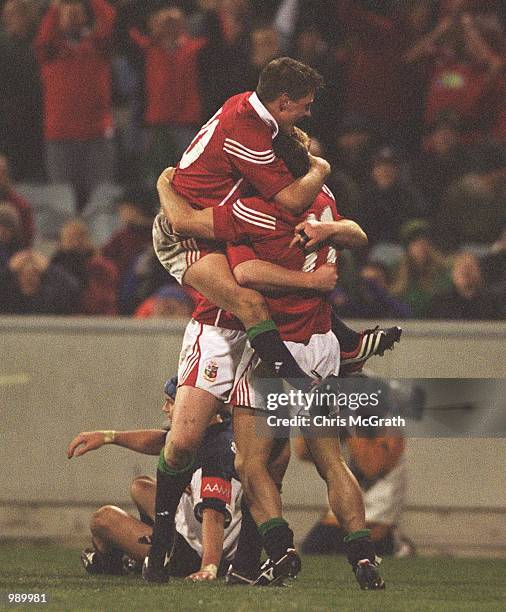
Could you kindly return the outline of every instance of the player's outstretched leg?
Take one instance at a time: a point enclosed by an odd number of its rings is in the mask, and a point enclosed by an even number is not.
[[[81,554],[81,562],[86,571],[91,574],[105,574],[120,575],[127,572],[124,562],[124,554],[141,563],[147,551],[147,547],[138,543],[139,537],[151,535],[151,528],[129,515],[120,508],[113,506],[104,506],[94,513],[90,526],[92,534],[93,548],[84,550]]]

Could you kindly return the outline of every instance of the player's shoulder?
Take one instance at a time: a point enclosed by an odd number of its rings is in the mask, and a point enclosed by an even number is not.
[[[221,119],[222,126],[226,136],[235,141],[247,146],[249,144],[254,146],[256,143],[264,145],[272,149],[272,132],[270,127],[262,120],[249,101],[253,92],[244,92],[230,98],[225,102]]]
[[[337,209],[335,197],[330,189],[327,185],[323,185],[322,189],[321,189],[307,213],[312,213],[320,218],[323,212],[330,209],[330,218],[325,220],[330,220],[333,218],[336,220],[342,218]]]

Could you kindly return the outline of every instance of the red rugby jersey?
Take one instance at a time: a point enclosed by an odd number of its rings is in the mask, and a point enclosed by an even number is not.
[[[289,248],[295,225],[310,216],[318,220],[327,221],[338,220],[342,218],[337,211],[333,195],[328,188],[324,187],[308,210],[300,216],[294,216],[273,204],[258,197],[243,198],[225,207],[220,213],[220,219],[214,230],[219,233],[224,227],[226,236],[231,237],[231,227],[236,241],[243,241],[228,246],[227,253],[232,269],[240,263],[253,259],[260,259],[274,263],[292,270],[302,270],[309,273],[315,270],[324,263],[337,263],[337,253],[336,248],[326,245],[311,253],[306,253],[299,247]],[[331,325],[331,309],[322,293],[308,291],[297,295],[291,294],[275,297],[266,297],[269,310],[284,340],[307,343],[313,334],[329,332]]]
[[[172,184],[175,190],[184,197],[194,206],[200,208],[220,206],[244,193],[245,185],[252,186],[265,199],[270,199],[295,180],[283,161],[275,156],[272,147],[272,140],[278,132],[278,125],[272,116],[254,93],[248,92],[231,97],[200,130],[180,160]]]

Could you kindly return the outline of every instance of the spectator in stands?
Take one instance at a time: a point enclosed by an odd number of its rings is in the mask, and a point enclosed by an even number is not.
[[[42,314],[67,315],[77,313],[79,302],[79,288],[75,279],[59,266],[49,264],[48,259],[40,253],[32,250],[23,250],[14,254],[9,261],[7,266],[0,269],[0,312],[7,314]]]
[[[204,25],[201,35],[205,36],[208,42],[204,50],[199,57],[199,78],[202,96],[204,117],[210,118],[228,98],[247,89],[250,51],[250,25],[252,21],[252,12],[250,0],[221,0],[217,2],[200,2],[205,6]]]
[[[21,246],[22,240],[20,215],[11,203],[0,201],[0,265],[5,266],[13,254],[22,248]]]
[[[364,117],[353,114],[347,114],[343,119],[335,134],[334,141],[329,150],[329,157],[331,161],[332,172],[327,182],[339,203],[339,209],[341,213],[348,217],[354,218],[361,206],[361,188],[367,184],[371,164],[372,152],[375,146],[376,138],[372,123]]]
[[[473,146],[473,170],[455,181],[449,186],[443,198],[442,204],[435,217],[435,225],[440,243],[454,249],[463,245],[475,243],[488,244],[497,233],[497,229],[503,227],[506,223],[506,161],[506,148],[489,143]],[[479,222],[477,222],[477,211],[479,211]]]
[[[274,27],[267,25],[263,25],[252,30],[250,37],[251,41],[250,58],[248,76],[247,89],[254,90],[256,87],[260,73],[266,64],[277,57],[281,56],[278,33]]]
[[[117,297],[119,275],[115,264],[99,254],[95,246],[92,242],[86,224],[79,220],[71,220],[62,226],[60,233],[60,243],[51,260],[51,265],[58,265],[75,278],[78,283],[81,292],[80,296],[79,313],[89,315],[114,315],[118,314]]]
[[[413,177],[416,184],[421,190],[426,200],[427,210],[421,215],[428,219],[441,208],[443,197],[451,183],[471,170],[473,166],[473,159],[472,152],[469,146],[463,145],[460,141],[460,130],[459,123],[455,115],[446,112],[440,114],[424,140],[423,147],[420,155],[415,160],[413,170]]]
[[[126,189],[118,200],[118,210],[121,221],[122,227],[114,233],[108,242],[102,249],[102,254],[116,264],[120,276],[119,293],[119,308],[120,314],[132,314],[135,303],[135,290],[136,286],[135,267],[138,256],[142,254],[148,246],[152,246],[152,224],[159,205],[156,193],[143,187],[135,187]]]
[[[153,295],[142,302],[136,310],[134,316],[139,319],[150,318],[182,318],[188,320],[191,316],[194,307],[191,299],[184,289],[178,285],[170,284],[162,287]]]
[[[112,181],[114,168],[113,124],[111,102],[111,87],[110,48],[115,18],[115,9],[105,0],[54,0],[50,5],[41,23],[35,42],[38,59],[41,67],[44,101],[44,129],[46,148],[47,168],[50,180],[59,183],[69,183],[75,188],[79,210],[84,207],[92,190],[101,183]]]
[[[331,295],[331,300],[339,317],[347,317],[369,319],[391,319],[408,318],[412,315],[410,308],[391,295],[391,287],[390,272],[385,265],[375,262],[368,262],[360,270],[358,277],[344,285],[340,285]]]
[[[206,43],[206,38],[191,38],[187,35],[184,13],[178,8],[172,7],[158,10],[151,14],[148,20],[148,36],[144,35],[136,28],[130,29],[130,36],[145,56],[145,123],[148,128],[147,137],[147,152],[148,178],[152,181],[156,179],[163,169],[178,162],[202,122],[202,103],[199,88],[198,60],[200,51]]]
[[[506,289],[506,226],[502,231],[497,241],[492,244],[488,253],[483,258],[481,265],[486,286],[493,288],[497,287],[504,292]]]
[[[336,58],[336,52],[334,47],[324,36],[325,26],[314,24],[307,24],[296,36],[294,49],[290,56],[314,68],[323,76],[325,85],[318,93],[312,108],[311,117],[308,121],[308,132],[319,137],[327,147],[332,144],[332,135],[335,131],[335,127],[342,120],[343,96],[343,73],[342,68]]]
[[[160,262],[153,249],[153,247],[150,243],[141,254],[137,258],[134,265],[135,287],[135,306],[139,305],[146,299],[156,293],[156,291],[165,285],[178,282],[174,278],[167,274],[167,271]]]
[[[485,288],[482,273],[479,262],[476,256],[469,252],[461,252],[454,258],[452,273],[452,285],[450,289],[444,292],[436,294],[432,299],[428,308],[427,316],[430,318],[472,320],[505,318],[506,314],[505,301],[503,292],[501,304],[492,293]]]
[[[344,110],[361,114],[374,122],[387,134],[388,138],[403,143],[408,138],[413,114],[410,103],[418,104],[417,98],[410,93],[418,88],[420,77],[416,72],[406,70],[403,55],[410,41],[416,34],[411,20],[396,6],[395,10],[383,12],[367,10],[363,3],[352,0],[338,0],[336,11],[347,38],[340,56],[345,74],[344,97]]]
[[[402,164],[399,154],[389,146],[381,148],[373,158],[370,187],[363,194],[358,220],[368,236],[370,246],[383,242],[400,242],[400,230],[403,224],[410,219],[420,217],[426,213],[427,206],[420,192],[407,179],[402,176]]]
[[[502,46],[494,47],[473,15],[464,11],[466,2],[461,2],[458,9],[453,8],[449,15],[443,16],[431,32],[417,41],[405,56],[406,62],[418,62],[423,60],[428,62],[429,78],[426,95],[425,124],[432,125],[442,110],[452,110],[461,119],[463,132],[469,141],[481,140],[486,133],[500,136],[500,128],[504,121],[506,106],[504,94],[505,88],[503,71],[505,64]]]
[[[32,2],[28,0],[7,0],[2,8],[1,15],[3,30],[0,34],[0,81],[2,85],[0,89],[0,148],[9,156],[13,175],[16,181],[43,181],[44,175],[42,128],[42,100],[39,70],[31,44],[34,33],[36,12]]]
[[[25,248],[32,246],[35,233],[34,215],[31,205],[18,194],[14,191],[10,174],[8,160],[5,155],[0,154],[0,200],[6,201],[13,205],[19,214],[21,226],[21,246]]]
[[[399,265],[392,286],[392,293],[401,301],[409,305],[415,318],[423,318],[427,313],[430,302],[434,295],[441,291],[445,291],[450,285],[449,272],[447,260],[434,246],[431,235],[431,229],[428,223],[422,220],[415,220],[406,224],[401,233],[406,248],[406,252]]]

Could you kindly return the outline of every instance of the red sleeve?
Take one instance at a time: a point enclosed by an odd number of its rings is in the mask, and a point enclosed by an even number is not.
[[[41,21],[37,35],[34,41],[34,45],[37,57],[40,63],[44,63],[50,59],[52,51],[63,43],[63,38],[59,28],[59,10],[57,6],[51,5]]]
[[[95,18],[95,22],[92,34],[92,37],[96,40],[108,41],[112,37],[116,16],[116,11],[109,3],[104,0],[90,0],[90,4]]]
[[[238,265],[244,262],[258,259],[254,251],[250,245],[246,243],[233,243],[227,245],[227,258],[229,262],[230,267],[232,270]]]
[[[265,129],[259,129],[258,123],[248,122],[250,123],[240,122],[240,127],[225,138],[224,151],[233,167],[253,185],[258,192],[267,200],[271,199],[280,191],[294,182],[294,178],[283,161],[275,156],[272,146],[272,138],[269,127],[265,124]]]
[[[148,36],[144,35],[136,28],[130,28],[129,35],[131,39],[140,49],[144,50],[148,48],[151,44],[151,40]]]
[[[232,203],[222,206],[213,208],[214,235],[216,239],[227,241],[238,241],[263,237],[266,233],[275,231],[277,226],[278,221],[277,217],[273,214],[273,210],[269,203],[258,197],[249,197],[247,198],[239,199]]]

